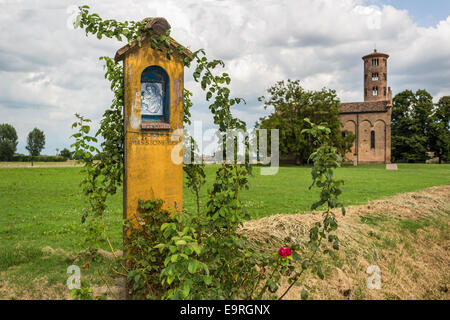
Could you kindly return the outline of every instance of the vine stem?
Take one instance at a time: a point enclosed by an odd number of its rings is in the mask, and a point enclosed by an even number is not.
[[[123,273],[119,272],[118,271],[113,268],[115,267],[112,267],[111,270],[115,273],[122,276],[127,277],[127,275]]]
[[[203,65],[203,66],[210,77],[214,83],[216,88],[217,92],[219,92],[220,85],[219,84],[214,76],[211,71],[207,64],[202,61],[201,60],[198,56],[196,56],[197,60],[197,63]],[[227,103],[226,108],[227,114],[231,116],[230,111],[230,107]]]
[[[240,190],[240,186],[239,173],[238,166],[239,165],[235,164],[235,170],[237,179],[236,188],[237,188],[236,193],[236,200],[235,213],[235,217],[237,214],[238,208],[239,194]]]
[[[114,294],[110,286],[109,287],[109,282],[108,284],[107,280],[104,279],[100,272],[98,273],[99,275],[102,279],[106,285],[109,291],[114,297],[117,300],[119,300],[118,296]]]
[[[253,294],[254,292],[261,280],[262,276],[261,272],[260,272],[258,277],[258,281],[256,282],[254,288],[253,286],[251,293],[250,291],[249,300],[252,300],[253,296]]]
[[[108,244],[112,253],[116,259],[117,261],[118,259],[118,257],[115,252],[113,248],[108,235],[107,236],[107,232],[104,220],[104,213],[102,210],[102,224],[105,236]],[[126,272],[128,273],[128,271],[126,267],[119,261],[119,263]]]
[[[270,276],[267,280],[266,283],[261,290],[258,296],[258,299],[261,299],[267,287],[267,281],[271,279],[272,279],[273,276],[278,269],[280,265],[280,260],[278,260],[276,267],[275,267]]]

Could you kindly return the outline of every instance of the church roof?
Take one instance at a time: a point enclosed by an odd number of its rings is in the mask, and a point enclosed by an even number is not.
[[[146,18],[142,20],[147,23],[144,29],[151,30],[157,34],[166,34],[171,27],[167,20],[161,17],[157,17],[153,18]],[[131,43],[124,46],[117,51],[115,57],[115,61],[120,61],[124,59],[127,53],[136,48],[138,44],[137,40],[133,40]],[[171,38],[169,38],[170,46],[175,49],[182,46],[178,42]],[[191,51],[183,47],[182,54],[190,59],[191,59]],[[142,41],[145,41],[147,39],[143,37]]]
[[[376,101],[372,102],[359,102],[341,103],[341,109],[340,113],[357,113],[378,112],[383,112],[387,111],[390,106],[390,102],[388,101]]]

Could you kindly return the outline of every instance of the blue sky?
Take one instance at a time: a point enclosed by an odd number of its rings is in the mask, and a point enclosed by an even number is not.
[[[377,5],[391,5],[398,9],[408,10],[409,13],[413,19],[419,26],[426,27],[432,27],[436,25],[439,21],[444,20],[450,15],[450,0],[368,0],[367,3]]]
[[[265,110],[257,98],[278,80],[298,79],[305,89],[318,90],[324,87],[335,89],[342,102],[359,101],[363,99],[363,69],[361,57],[371,52],[375,43],[378,50],[389,54],[389,84],[395,94],[406,89],[426,89],[436,98],[450,94],[450,0],[411,1],[403,0],[163,0],[0,0],[0,100],[0,123],[11,123],[19,134],[18,152],[25,153],[26,136],[35,126],[44,131],[48,139],[43,154],[55,154],[56,150],[70,147],[74,114],[78,113],[93,120],[93,127],[97,127],[105,108],[110,105],[112,95],[104,78],[103,64],[97,58],[101,56],[114,56],[117,49],[125,44],[112,40],[98,40],[94,37],[86,37],[83,31],[70,29],[70,20],[79,5],[87,4],[103,17],[121,20],[138,20],[148,17],[163,16],[172,26],[172,36],[178,41],[194,50],[204,48],[210,58],[224,60],[226,67],[224,71],[230,73],[232,95],[244,98],[248,104],[235,106],[234,113],[251,127],[260,118],[269,114],[271,110]],[[203,129],[212,128],[212,119],[202,92],[192,78],[192,69],[185,69],[185,87],[194,92],[193,119],[203,121]]]

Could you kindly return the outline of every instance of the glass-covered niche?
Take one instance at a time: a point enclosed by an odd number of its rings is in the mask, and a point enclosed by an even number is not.
[[[170,98],[169,78],[166,71],[162,68],[158,66],[150,66],[145,68],[141,75],[141,116],[143,121],[160,121],[169,122],[169,96]]]

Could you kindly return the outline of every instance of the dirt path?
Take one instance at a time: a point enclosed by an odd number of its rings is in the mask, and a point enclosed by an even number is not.
[[[48,163],[42,162],[35,163],[32,167],[30,162],[0,162],[0,168],[39,168],[60,167],[80,167],[83,165],[76,162],[78,161],[68,160],[70,161],[62,162],[52,162]]]

